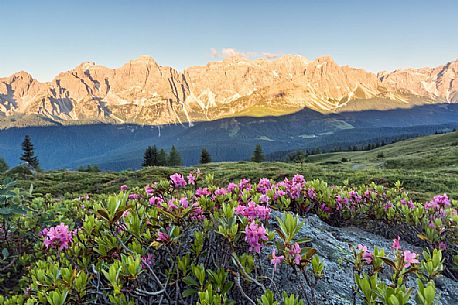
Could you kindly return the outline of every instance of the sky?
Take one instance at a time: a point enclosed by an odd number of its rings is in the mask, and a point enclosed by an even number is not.
[[[216,0],[208,1],[190,0],[186,1],[94,0],[63,1],[40,0],[0,0],[2,30],[0,38],[0,78],[25,69],[40,81],[49,81],[60,72],[71,69],[84,61],[93,61],[98,64],[115,68],[141,55],[151,55],[160,65],[171,66],[181,71],[188,66],[201,65],[237,53],[252,57],[264,57],[271,58],[285,54],[299,54],[311,59],[324,55],[331,55],[338,64],[363,68],[373,72],[411,67],[437,66],[458,58],[458,0],[402,0],[366,1],[348,0],[295,1],[281,0]]]

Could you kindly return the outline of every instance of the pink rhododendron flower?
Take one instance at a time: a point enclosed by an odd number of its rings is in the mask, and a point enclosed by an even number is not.
[[[174,198],[170,198],[172,199],[169,199],[167,203],[168,205],[169,210],[174,210],[178,208],[176,204],[174,203],[176,203],[176,199]]]
[[[72,237],[77,232],[69,230],[68,226],[62,223],[54,227],[46,228],[42,230],[41,235],[45,237],[43,242],[46,248],[57,246],[59,250],[67,249],[72,241]]]
[[[267,240],[268,240],[267,235],[267,233],[263,225],[259,225],[255,222],[254,221],[247,225],[245,229],[245,240],[249,245],[250,246],[249,251],[255,252],[259,254],[262,246],[262,243]]]
[[[271,264],[275,265],[274,266],[274,271],[276,271],[277,267],[277,265],[280,265],[284,259],[284,257],[283,255],[279,256],[276,256],[276,251],[277,250],[273,249],[272,254]]]
[[[247,190],[251,190],[252,187],[249,179],[246,179],[244,178],[240,180],[239,185],[239,189],[242,190],[246,189]]]
[[[312,199],[312,200],[316,199],[316,192],[314,188],[310,188],[307,190],[307,194],[308,198]]]
[[[189,207],[189,203],[187,198],[186,197],[182,197],[180,200],[180,204],[184,209],[185,207],[185,209]]]
[[[160,197],[154,196],[150,198],[149,201],[150,204],[155,206],[159,206],[165,201]]]
[[[259,202],[265,204],[269,203],[270,199],[269,196],[268,196],[264,194],[259,197]]]
[[[153,194],[154,190],[151,186],[146,186],[145,188],[145,192],[149,195]]]
[[[269,219],[271,210],[267,206],[257,205],[255,202],[251,201],[249,202],[248,202],[247,206],[242,205],[238,205],[234,210],[237,215],[241,215],[246,217],[251,221],[257,218],[262,220],[266,220]]]
[[[271,188],[271,184],[270,180],[266,178],[262,178],[257,185],[257,191],[263,194],[267,194],[265,193]]]
[[[132,193],[133,194],[129,194],[128,199],[131,200],[136,200],[141,199],[142,196],[140,194]]]
[[[289,254],[294,257],[294,262],[296,265],[300,265],[301,259],[301,252],[302,250],[299,244],[296,241],[289,249]]]
[[[168,234],[161,232],[163,231],[158,231],[158,236],[157,241],[161,241],[166,242],[170,240],[170,236]]]
[[[198,188],[195,192],[195,196],[200,197],[205,197],[211,195],[211,192],[207,189],[209,188]]]
[[[300,184],[302,185],[306,183],[305,179],[303,175],[295,174],[297,175],[294,175],[292,180],[293,184]]]
[[[196,180],[195,176],[191,173],[189,173],[187,177],[188,183],[188,184],[193,185],[195,185]]]
[[[219,188],[215,190],[214,195],[217,196],[223,196],[227,194],[228,192],[228,190],[224,188]]]
[[[181,174],[176,173],[170,176],[170,180],[172,181],[175,188],[182,188],[186,186],[187,184],[185,180]]]
[[[227,188],[228,192],[232,192],[238,187],[237,184],[236,184],[232,182],[228,184]]]
[[[321,210],[326,213],[331,213],[331,211],[332,211],[330,207],[326,206],[325,202],[324,204],[323,202],[320,207]]]
[[[384,209],[385,210],[386,210],[390,209],[394,207],[392,203],[390,202],[389,202],[385,204]]]
[[[141,260],[142,269],[147,269],[147,268],[152,266],[153,262],[153,258],[154,258],[153,254],[149,253],[145,256],[143,256],[142,255]]]
[[[393,240],[392,249],[397,250],[401,249],[400,248],[400,237],[398,236],[397,238]]]
[[[407,250],[403,252],[404,261],[405,263],[404,268],[408,268],[413,264],[418,264],[419,262],[417,258],[417,254]]]
[[[445,251],[447,248],[447,243],[446,243],[442,241],[440,243],[439,241],[438,247],[441,251]]]
[[[191,220],[204,220],[206,218],[204,214],[202,209],[197,202],[193,204],[193,209],[191,215]]]
[[[366,246],[359,244],[358,243],[357,248],[361,251],[362,255],[362,259],[368,264],[371,264],[373,260],[373,255],[368,249]]]
[[[120,185],[120,190],[123,191],[127,191],[128,190],[128,186],[126,185],[122,185],[121,187]]]

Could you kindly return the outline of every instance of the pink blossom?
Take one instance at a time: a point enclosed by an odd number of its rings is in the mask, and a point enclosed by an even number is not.
[[[195,192],[195,196],[200,197],[205,197],[211,195],[211,192],[207,189],[209,188],[198,188]]]
[[[259,198],[259,202],[265,204],[267,204],[270,200],[269,196],[268,196],[264,194],[262,194]]]
[[[447,243],[446,243],[442,241],[440,243],[439,241],[438,247],[441,251],[445,251],[447,248]]]
[[[129,194],[128,199],[131,200],[136,200],[141,199],[142,196],[140,194],[132,193],[133,194]]]
[[[191,215],[191,220],[204,220],[206,218],[202,209],[197,202],[193,204],[193,207]]]
[[[147,269],[148,267],[152,266],[153,262],[153,258],[154,258],[153,254],[149,253],[145,256],[142,256],[141,259],[141,264],[143,269]]]
[[[303,175],[295,174],[297,175],[294,175],[292,180],[293,184],[301,184],[301,185],[305,184],[305,179]]]
[[[237,184],[236,184],[232,182],[228,184],[227,188],[228,192],[232,192],[238,187]]]
[[[252,187],[249,179],[246,179],[244,178],[240,180],[239,185],[239,189],[242,190],[246,189],[247,190],[251,190]]]
[[[407,250],[403,252],[404,261],[405,263],[404,268],[408,268],[412,265],[410,264],[418,264],[419,262],[417,258],[417,254]]]
[[[320,207],[321,210],[326,213],[331,213],[331,211],[332,211],[330,207],[326,206],[325,202],[324,204],[323,202]]]
[[[394,207],[392,203],[390,202],[389,202],[385,204],[384,209],[385,210],[386,210],[390,209]]]
[[[217,196],[223,196],[227,194],[228,192],[228,190],[224,188],[219,188],[215,190],[214,195]]]
[[[397,238],[393,240],[393,243],[391,248],[395,250],[399,250],[400,248],[400,237],[398,236]]]
[[[153,194],[154,190],[151,186],[146,186],[145,188],[145,192],[149,195]]]
[[[176,199],[172,197],[172,198],[168,200],[168,206],[169,210],[174,210],[178,208],[176,204],[174,203],[176,203]]]
[[[180,204],[184,209],[185,207],[185,209],[189,207],[189,203],[187,198],[186,197],[182,197],[180,200]]]
[[[196,177],[191,173],[189,173],[188,177],[187,175],[188,184],[191,185],[195,185],[196,179]]]
[[[369,251],[368,250],[366,246],[359,244],[358,243],[357,248],[361,251],[362,255],[362,259],[368,264],[371,264],[373,260],[373,254]]]
[[[262,178],[257,185],[257,191],[261,193],[262,194],[266,194],[267,191],[271,188],[271,184],[270,180],[266,178]]]
[[[161,241],[166,242],[170,240],[170,236],[167,234],[160,231],[158,231],[158,236],[157,241]]]
[[[267,233],[263,225],[259,225],[255,222],[254,221],[247,225],[247,226],[245,230],[245,240],[249,245],[250,246],[249,251],[255,252],[259,254],[262,246],[262,242],[268,240],[267,235]]]
[[[289,254],[294,257],[294,262],[296,265],[300,265],[301,259],[301,252],[302,250],[299,244],[296,241],[289,249]]]
[[[312,199],[312,200],[316,199],[316,192],[314,188],[310,188],[307,190],[307,194],[308,198]]]
[[[265,220],[269,219],[271,210],[268,207],[256,204],[254,201],[249,201],[251,202],[248,202],[247,206],[242,205],[238,205],[234,210],[237,215],[241,215],[246,217],[251,221],[256,219],[257,218],[263,220]]]
[[[59,250],[67,249],[72,241],[72,237],[77,232],[69,230],[68,226],[62,223],[54,227],[46,228],[42,230],[41,235],[45,237],[43,242],[46,248],[50,247],[55,246],[59,248]]]
[[[128,186],[126,185],[122,185],[121,187],[120,185],[120,190],[123,191],[127,191],[128,190]]]
[[[182,188],[186,186],[187,184],[185,180],[181,174],[176,173],[172,175],[171,174],[170,178],[173,183],[174,187],[177,188]]]
[[[150,198],[149,201],[150,204],[155,206],[159,206],[165,201],[160,197],[154,196]]]
[[[277,265],[281,265],[282,261],[284,260],[284,256],[283,255],[279,256],[276,256],[276,251],[277,250],[273,249],[272,254],[271,264],[275,265],[274,266],[274,271],[276,271],[277,267]]]

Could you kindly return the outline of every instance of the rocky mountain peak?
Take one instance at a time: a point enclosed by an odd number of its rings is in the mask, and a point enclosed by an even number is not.
[[[90,62],[84,62],[73,69],[59,74],[51,83],[39,83],[26,72],[19,72],[8,77],[0,79],[0,116],[25,115],[40,115],[56,120],[99,120],[111,122],[129,122],[155,124],[191,122],[197,120],[212,120],[227,116],[285,114],[308,108],[323,112],[333,112],[346,110],[387,109],[412,106],[425,103],[458,102],[458,59],[434,68],[405,69],[375,74],[348,66],[339,66],[331,56],[322,56],[311,61],[301,55],[284,55],[277,58],[273,56],[251,60],[238,54],[234,54],[224,60],[211,62],[204,66],[194,66],[180,72],[170,67],[161,66],[150,56],[142,55],[118,68],[109,68]]]

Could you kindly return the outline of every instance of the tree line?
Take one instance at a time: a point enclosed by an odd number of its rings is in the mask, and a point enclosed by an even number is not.
[[[144,167],[157,166],[178,166],[182,165],[181,155],[173,144],[168,154],[163,148],[159,149],[154,145],[153,146],[149,146],[145,149],[144,154],[142,166]],[[265,159],[263,151],[261,145],[257,144],[253,152],[251,160],[253,162],[263,162]],[[212,158],[209,152],[205,147],[201,151],[200,160],[200,164],[206,164],[212,162]]]

